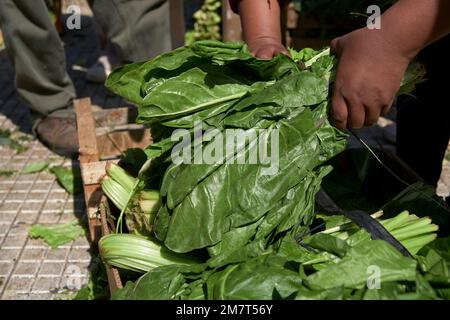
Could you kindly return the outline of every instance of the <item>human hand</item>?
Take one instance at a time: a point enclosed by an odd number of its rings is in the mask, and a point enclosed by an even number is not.
[[[290,55],[288,51],[281,43],[281,42],[274,38],[270,37],[261,37],[249,41],[248,45],[251,52],[255,57],[262,59],[269,60],[276,56],[280,54]]]
[[[347,128],[356,129],[366,126],[371,126],[378,120],[379,116],[388,112],[400,87],[402,79],[410,60],[396,48],[396,44],[389,43],[380,30],[359,29],[344,36],[333,40],[331,44],[331,49],[339,58],[339,63],[333,91],[331,116],[335,126],[343,131]]]

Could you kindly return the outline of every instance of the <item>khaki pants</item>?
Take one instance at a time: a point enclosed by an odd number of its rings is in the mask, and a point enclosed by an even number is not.
[[[76,95],[74,86],[66,71],[65,55],[62,43],[49,16],[44,0],[0,0],[0,26],[2,30],[8,55],[15,69],[17,90],[20,96],[30,107],[36,118],[43,117],[48,115],[65,117],[73,114],[68,108]],[[168,0],[95,0],[91,2],[95,18],[106,34],[109,40],[116,48],[123,62],[130,62],[148,59],[171,49],[169,7]]]

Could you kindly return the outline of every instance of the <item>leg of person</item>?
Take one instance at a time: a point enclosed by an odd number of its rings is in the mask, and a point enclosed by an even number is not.
[[[397,119],[398,119],[397,134],[398,155],[429,184],[436,187],[441,174],[443,158],[448,145],[450,134],[450,105],[448,94],[450,88],[447,80],[450,69],[450,62],[448,58],[450,51],[450,35],[424,50],[419,57],[427,69],[426,81],[418,85],[413,97],[407,97],[399,107]]]
[[[4,37],[7,52],[15,70],[16,76],[15,80],[18,94],[30,107],[33,121],[33,129],[41,141],[56,152],[66,155],[72,155],[78,151],[76,130],[72,102],[76,95],[74,86],[66,71],[65,56],[63,46],[55,28],[50,19],[47,8],[43,0],[36,1],[20,0],[1,0],[0,5],[0,23]]]
[[[107,35],[108,39],[115,47],[123,63],[135,62],[149,59],[164,52],[171,50],[170,19],[169,0],[93,0],[91,6],[94,13],[94,17]]]

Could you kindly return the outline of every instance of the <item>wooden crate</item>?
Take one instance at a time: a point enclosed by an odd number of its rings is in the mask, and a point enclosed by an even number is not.
[[[136,108],[120,108],[93,112],[90,99],[85,98],[74,101],[78,131],[79,149],[79,156],[84,192],[87,218],[91,245],[96,246],[101,236],[108,234],[115,228],[113,222],[108,220],[109,204],[101,189],[100,181],[105,174],[106,164],[110,161],[117,162],[122,152],[129,148],[146,148],[152,141],[150,129],[135,124],[137,113]],[[111,293],[123,286],[117,269],[105,265]]]

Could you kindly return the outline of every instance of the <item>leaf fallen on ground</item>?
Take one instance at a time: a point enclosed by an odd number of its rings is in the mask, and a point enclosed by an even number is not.
[[[50,172],[56,176],[59,183],[66,191],[73,195],[78,194],[82,192],[82,184],[81,173],[79,168],[67,168],[60,166],[55,166],[50,169]]]
[[[13,175],[14,175],[15,171],[7,170],[0,170],[0,177],[9,177]]]
[[[28,150],[28,147],[24,146],[12,137],[12,132],[9,130],[4,130],[0,129],[0,145],[6,145],[10,147],[11,149],[16,150],[19,154]]]
[[[81,225],[79,224],[77,220],[74,220],[63,224],[51,225],[42,225],[38,224],[31,226],[28,232],[29,236],[34,239],[39,238],[43,239],[46,243],[54,249],[58,248],[58,247],[85,235],[85,231]]]
[[[40,172],[44,170],[48,167],[49,163],[47,162],[39,162],[35,163],[32,163],[26,166],[22,171],[23,174],[29,174],[36,173]]]

